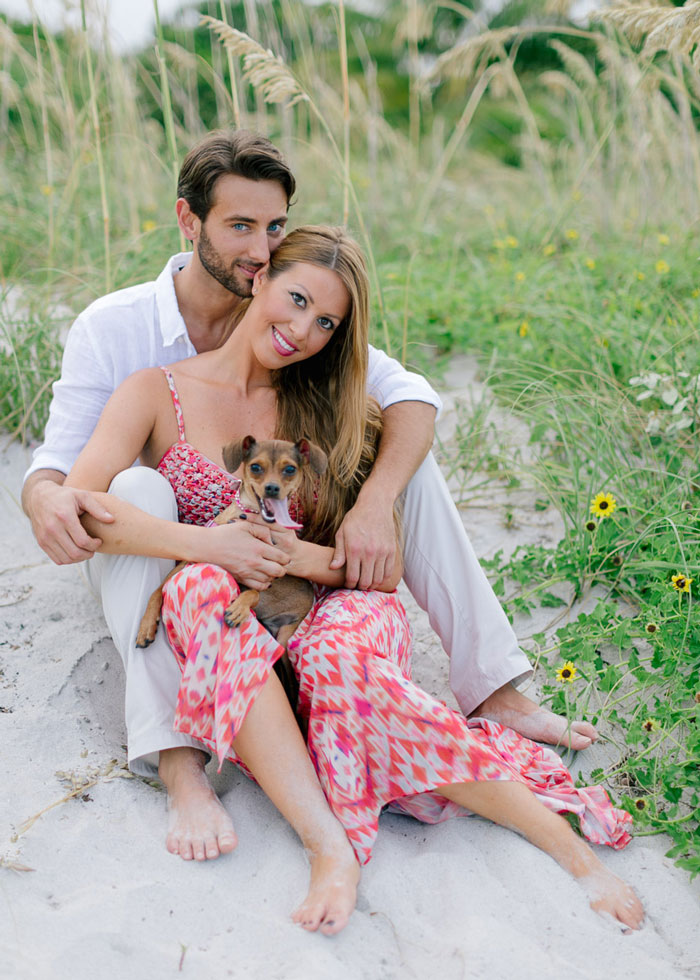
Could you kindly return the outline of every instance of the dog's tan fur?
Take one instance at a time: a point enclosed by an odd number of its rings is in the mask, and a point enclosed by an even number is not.
[[[223,458],[227,469],[234,473],[243,462],[239,499],[244,506],[256,511],[271,497],[285,499],[300,486],[305,466],[309,466],[319,476],[325,472],[327,461],[325,452],[304,438],[295,443],[278,440],[270,440],[258,443],[251,435],[224,447]],[[288,575],[273,580],[269,588],[263,591],[241,587],[241,592],[225,611],[224,618],[229,627],[238,627],[254,608],[257,618],[285,649],[293,633],[309,611],[313,602],[313,588],[307,580]],[[136,647],[145,647],[153,642],[161,615],[163,586],[173,574],[186,565],[182,561],[170,573],[150,597],[137,635]],[[294,673],[285,656],[278,672],[291,699],[296,685]],[[235,502],[214,518],[217,524],[229,523],[246,516]]]

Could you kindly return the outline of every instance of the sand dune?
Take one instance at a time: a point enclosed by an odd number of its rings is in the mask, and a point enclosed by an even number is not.
[[[183,862],[165,851],[165,797],[163,791],[125,772],[122,669],[100,612],[77,567],[55,568],[37,547],[19,507],[19,490],[29,451],[14,442],[0,455],[0,514],[3,529],[0,559],[0,862],[0,976],[9,980],[99,980],[182,977],[270,980],[402,980],[410,978],[534,980],[600,977],[670,980],[700,976],[699,889],[663,855],[670,843],[661,837],[638,838],[624,852],[603,852],[605,864],[632,883],[648,910],[643,931],[629,937],[590,911],[583,891],[553,861],[510,832],[472,817],[429,827],[398,816],[384,815],[373,859],[363,873],[358,908],[345,932],[333,939],[307,934],[289,920],[289,914],[304,895],[308,866],[295,835],[256,786],[229,764],[212,778],[235,822],[241,843],[234,854],[203,865]],[[447,662],[422,613],[409,603],[416,639],[416,677],[432,691],[447,699]],[[479,553],[518,541],[517,534],[556,535],[556,520],[506,530],[496,508],[466,511]],[[453,392],[478,391],[468,362],[459,362],[448,377]],[[74,790],[73,797],[48,810],[22,833],[22,823]],[[583,766],[593,768],[606,748],[595,746]],[[449,410],[442,431],[449,437]]]

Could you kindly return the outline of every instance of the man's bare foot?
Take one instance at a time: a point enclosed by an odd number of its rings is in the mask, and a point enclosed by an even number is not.
[[[292,919],[308,931],[319,931],[329,936],[337,934],[345,927],[355,907],[357,886],[360,878],[360,869],[349,843],[346,848],[319,854],[309,854],[311,865],[311,880],[308,894],[302,905],[292,914]]]
[[[471,715],[478,717],[484,717],[498,722],[533,740],[554,745],[561,745],[577,750],[588,748],[598,737],[596,730],[590,723],[579,721],[572,721],[570,733],[566,718],[558,715],[537,704],[515,689],[512,684],[508,683],[492,693]]]
[[[198,750],[187,746],[160,751],[159,775],[167,790],[169,815],[166,847],[170,853],[179,855],[183,859],[201,861],[214,858],[232,851],[237,846],[237,839],[231,819],[213,790],[205,773],[206,755]]]
[[[602,916],[608,915],[624,927],[623,932],[640,929],[644,920],[644,909],[634,890],[627,884],[602,865],[595,872],[579,879],[589,898],[591,908]]]

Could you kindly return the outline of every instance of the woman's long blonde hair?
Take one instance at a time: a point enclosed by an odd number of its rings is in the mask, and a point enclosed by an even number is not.
[[[360,247],[341,227],[305,226],[292,231],[271,255],[268,276],[273,279],[296,263],[306,263],[333,271],[340,277],[350,297],[348,313],[324,348],[312,357],[274,372],[273,382],[277,395],[277,437],[294,441],[305,436],[320,446],[328,455],[329,465],[314,503],[314,487],[309,477],[302,490],[302,505],[307,518],[303,536],[318,543],[332,544],[337,530],[345,514],[354,503],[375,459],[381,428],[381,414],[378,406],[366,393],[369,323],[369,285],[365,261]]]

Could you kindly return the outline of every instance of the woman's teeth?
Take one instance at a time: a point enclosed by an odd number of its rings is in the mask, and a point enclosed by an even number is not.
[[[276,339],[278,343],[282,348],[292,354],[296,349],[296,348],[288,343],[282,336],[277,329],[273,327],[273,332]]]

